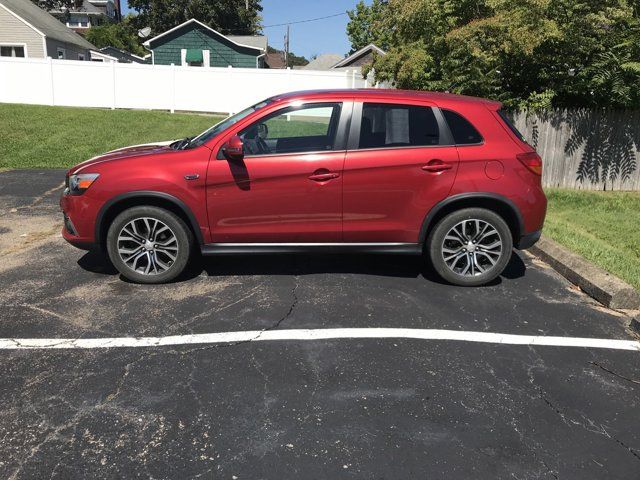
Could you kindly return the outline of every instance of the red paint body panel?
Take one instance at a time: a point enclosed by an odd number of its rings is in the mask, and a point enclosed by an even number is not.
[[[345,242],[416,242],[426,213],[440,201],[446,198],[454,182],[458,163],[457,148],[450,146],[436,147],[349,151],[345,162],[344,181],[344,216],[343,225]],[[439,160],[453,168],[439,172],[428,172],[420,168],[435,160]]]
[[[121,196],[141,191],[151,191],[169,195],[185,204],[204,243],[337,242],[418,242],[423,220],[439,202],[459,193],[484,192],[504,197],[515,205],[524,223],[524,234],[542,229],[546,208],[546,202],[539,178],[517,160],[516,154],[533,150],[508,130],[495,111],[501,106],[498,102],[449,94],[392,90],[366,90],[296,92],[272,98],[269,105],[251,114],[199,147],[185,150],[175,150],[166,145],[142,145],[114,151],[87,161],[71,169],[69,173],[98,173],[100,177],[81,195],[63,195],[60,204],[76,228],[78,236],[63,230],[64,237],[73,244],[100,243],[95,233],[100,212]],[[247,156],[242,161],[217,160],[219,149],[232,135],[261,117],[294,102],[324,102],[328,101],[420,104],[452,110],[467,118],[480,132],[484,140],[481,145],[413,147],[360,150],[347,148],[340,151],[281,155]],[[439,172],[422,170],[431,160],[438,160],[452,168]],[[313,174],[336,174],[327,180],[309,179]],[[199,175],[195,180],[186,180],[184,175]]]
[[[97,173],[101,175],[83,195],[63,195],[61,199],[61,208],[70,218],[76,228],[79,236],[70,238],[67,232],[64,238],[81,243],[96,243],[95,233],[96,221],[101,208],[108,202],[118,196],[137,191],[151,191],[169,194],[187,204],[198,222],[204,241],[210,240],[206,207],[205,188],[206,172],[211,152],[207,147],[201,147],[193,150],[177,151],[164,147],[158,147],[135,152],[126,149],[95,158],[70,169],[69,173]],[[197,174],[201,177],[194,181],[186,181],[184,175]]]
[[[249,157],[240,162],[220,160],[210,162],[207,180],[207,200],[209,207],[209,223],[212,228],[212,242],[248,242],[252,243],[287,242],[342,242],[342,173],[345,151],[313,154],[260,156]],[[315,173],[338,173],[337,178],[319,182],[308,178]]]
[[[441,108],[454,110],[461,114],[475,126],[483,137],[484,141],[481,145],[457,146],[460,162],[455,183],[449,196],[472,192],[485,192],[497,194],[508,199],[516,205],[524,222],[524,234],[534,232],[542,228],[546,212],[546,198],[541,186],[541,178],[528,170],[517,160],[516,154],[526,151],[534,151],[532,147],[516,138],[508,128],[504,126],[495,111],[499,104],[490,104],[489,108],[480,104],[461,106],[455,102],[443,101],[437,103]],[[487,165],[494,161],[501,162],[504,173],[497,179],[489,178],[486,172]]]

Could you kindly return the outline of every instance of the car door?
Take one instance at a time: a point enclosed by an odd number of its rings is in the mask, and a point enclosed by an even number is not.
[[[318,242],[325,243],[340,242],[342,238],[342,172],[345,154],[346,133],[352,102],[338,101],[320,101],[286,106],[267,113],[247,126],[229,133],[238,135],[243,140],[244,156],[243,160],[230,160],[221,155],[210,163],[207,178],[207,193],[208,210],[213,243],[301,243]]]
[[[343,176],[343,229],[345,242],[418,242],[420,229],[425,216],[432,207],[447,196],[453,184],[458,164],[458,154],[440,111],[433,104],[417,101],[377,100],[373,102],[355,103]]]

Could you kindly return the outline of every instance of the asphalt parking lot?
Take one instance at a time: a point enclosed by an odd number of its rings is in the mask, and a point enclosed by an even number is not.
[[[549,478],[640,479],[640,352],[613,349],[388,338],[253,341],[122,348],[0,349],[0,478],[315,478],[503,478],[526,479]],[[64,171],[0,172],[0,339],[72,339],[161,337],[226,332],[345,328],[411,328],[528,335],[633,340],[624,315],[601,308],[527,253],[515,254],[504,276],[488,287],[468,289],[442,284],[415,258],[384,256],[278,256],[209,258],[181,282],[159,286],[142,286],[124,282],[100,255],[74,249],[59,238],[60,216],[57,204]]]

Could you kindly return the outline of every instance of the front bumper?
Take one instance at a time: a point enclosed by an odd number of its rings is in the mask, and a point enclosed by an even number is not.
[[[64,225],[61,232],[62,236],[67,242],[76,247],[85,250],[89,250],[95,248],[95,241],[93,233],[93,226],[87,222],[86,205],[82,200],[82,196],[75,196],[67,195],[63,193],[60,199],[60,207],[63,213]]]
[[[521,250],[527,249],[534,245],[541,237],[542,229],[534,232],[521,236],[518,242],[516,243],[515,248]]]

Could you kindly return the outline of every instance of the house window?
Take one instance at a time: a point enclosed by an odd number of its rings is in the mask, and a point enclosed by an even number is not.
[[[84,61],[85,59],[85,55],[83,54],[78,54],[78,60],[80,61]]]
[[[58,47],[57,50],[57,58],[60,59],[65,59],[66,57],[66,50],[63,48]]]
[[[66,24],[68,27],[75,28],[86,28],[90,26],[89,17],[86,15],[71,14]]]
[[[6,45],[2,45],[0,48],[0,56],[5,57],[16,57],[25,58],[25,46],[19,46],[11,45],[13,46]]]
[[[186,54],[185,60],[188,66],[196,66],[201,67],[204,63],[203,55],[203,51],[198,49],[187,49]]]

